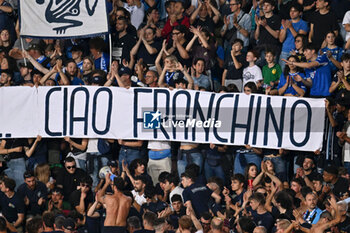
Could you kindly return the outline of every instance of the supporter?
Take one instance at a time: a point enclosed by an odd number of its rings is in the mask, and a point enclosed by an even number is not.
[[[263,15],[256,16],[255,21],[257,26],[255,32],[254,36],[257,41],[257,45],[255,49],[259,51],[261,61],[256,62],[261,66],[265,64],[264,60],[264,53],[267,49],[275,51],[274,52],[277,56],[280,52],[279,38],[281,23],[281,18],[273,13],[275,6],[275,1],[271,0],[264,0],[263,3],[263,10],[262,8]]]
[[[198,58],[194,60],[191,70],[191,75],[194,82],[194,89],[197,90],[201,87],[205,88],[206,90],[210,90],[211,88],[211,82],[208,76],[202,73],[206,72],[205,71],[205,60],[201,58]]]
[[[243,69],[243,74],[242,72],[243,80],[243,87],[246,83],[251,82],[255,83],[258,89],[261,87],[261,83],[263,79],[262,73],[261,70],[255,63],[258,58],[258,54],[253,50],[250,51],[249,50],[246,56],[246,60],[249,65]]]
[[[267,63],[262,69],[262,73],[264,80],[263,89],[265,89],[265,93],[269,95],[275,95],[277,90],[276,91],[276,86],[282,73],[281,67],[280,65],[275,63],[275,60],[276,56],[274,51],[270,50],[266,50],[265,55],[265,59]]]
[[[289,13],[291,20],[282,20],[281,33],[280,31],[279,39],[282,44],[282,51],[280,57],[280,61],[279,63],[283,71],[285,65],[282,61],[290,56],[290,52],[294,50],[296,45],[292,42],[294,42],[295,38],[298,34],[307,34],[309,30],[307,23],[301,19],[301,17],[303,10],[302,6],[298,4],[293,4],[290,9]]]
[[[39,181],[37,181],[34,175],[34,172],[30,171],[26,171],[23,175],[25,183],[22,184],[18,187],[17,192],[24,200],[24,202],[26,206],[26,218],[28,219],[32,218],[36,216],[40,216],[43,212],[45,206],[45,202],[46,202],[48,198],[48,194],[47,189],[45,184]]]
[[[231,189],[234,195],[234,197],[231,197],[230,195],[230,191],[225,187],[222,193],[225,196],[226,208],[229,207],[231,208],[231,205],[236,205],[237,202],[240,205],[244,204],[243,203],[243,196],[246,191],[244,188],[245,183],[245,179],[243,175],[241,174],[234,174],[231,178]]]
[[[183,195],[183,188],[179,186],[179,179],[178,175],[173,173],[169,173],[165,178],[164,188],[164,192],[169,194],[169,198],[171,205],[172,203],[172,199],[174,195],[179,195],[183,201],[182,193]]]
[[[149,185],[145,187],[144,195],[146,199],[146,203],[142,204],[140,211],[140,214],[150,211],[160,216],[166,211],[167,211],[168,206],[166,202],[160,201],[162,200],[157,199],[156,194],[156,190],[153,186]]]
[[[76,161],[76,163],[77,167],[83,169],[85,172],[86,168],[86,151],[89,139],[83,138],[85,139],[77,138],[71,138],[66,136],[64,139],[67,143],[69,154],[68,152],[67,157],[73,157]],[[72,64],[74,63],[70,63],[68,64]]]
[[[50,212],[44,212],[42,217],[43,231],[43,232],[47,233],[51,233],[54,232],[54,227],[55,217],[54,213]]]
[[[73,157],[67,157],[64,162],[64,168],[61,168],[58,174],[56,182],[57,187],[62,188],[64,193],[64,200],[68,200],[72,192],[76,190],[80,183],[81,178],[86,176],[87,174],[82,169],[78,168],[77,168],[75,160]]]
[[[171,225],[176,229],[178,228],[178,222],[181,217],[185,215],[186,215],[186,207],[184,207],[182,198],[183,197],[178,194],[174,194],[170,200],[172,204],[171,204],[173,211],[173,212],[169,217]]]
[[[50,68],[50,59],[45,56],[42,52],[42,49],[39,44],[31,44],[26,50],[31,57],[44,67],[46,68]]]
[[[323,194],[329,194],[330,192],[334,194],[335,196],[339,198],[342,197],[343,194],[346,193],[349,185],[348,180],[347,180],[344,178],[338,176],[338,169],[334,166],[329,166],[325,168],[323,174],[323,179],[327,184],[328,188],[324,189],[323,190]],[[330,185],[334,186],[333,187],[331,190]]]
[[[141,147],[143,143],[143,141],[139,140],[118,140],[118,142],[121,147],[119,153],[119,158],[118,163],[119,161],[119,167],[120,171],[124,171],[122,166],[123,166],[125,162],[128,165],[130,165],[132,161],[136,159],[140,159],[142,157],[141,152]]]
[[[305,202],[307,209],[303,216],[304,221],[309,224],[316,224],[320,219],[320,215],[322,214],[322,210],[317,207],[317,198],[316,194],[312,193],[308,193],[305,198]]]
[[[140,24],[139,29],[139,30],[145,27],[149,27],[153,29],[154,29],[156,37],[159,38],[161,37],[161,30],[164,26],[164,21],[160,19],[160,10],[156,8],[154,6],[149,8],[148,8],[145,13],[144,21]],[[145,3],[144,1],[144,5],[147,5],[146,1]]]
[[[291,64],[301,68],[305,68],[306,79],[300,79],[305,86],[310,87],[310,96],[315,98],[319,97],[325,97],[330,95],[329,89],[331,82],[331,71],[329,65],[329,61],[326,55],[322,55],[318,56],[316,46],[310,43],[305,49],[304,54],[308,62],[291,62],[284,60],[287,64]]]
[[[0,49],[5,52],[5,55],[8,55],[10,50],[11,50],[13,44],[12,39],[11,37],[8,29],[4,29],[0,30]]]
[[[206,1],[204,2],[198,1],[198,6],[191,15],[190,20],[190,24],[196,27],[200,26],[202,28],[206,28],[208,31],[213,32],[215,28],[215,27],[219,20],[221,15],[217,8],[217,7],[212,5],[211,1]]]
[[[86,85],[88,83],[91,77],[91,73],[95,70],[94,62],[91,57],[85,57],[83,58],[82,71],[82,79]]]
[[[211,220],[212,222],[213,216],[208,212],[203,212],[200,217],[200,219],[199,219],[201,224],[203,228],[203,232],[206,233],[210,232],[212,227],[211,224]]]
[[[310,154],[306,155],[303,162],[303,166],[297,169],[296,178],[301,177],[305,182],[308,187],[313,188],[313,180],[320,174],[315,170],[315,166],[314,155]]]
[[[50,166],[46,163],[41,163],[36,166],[34,170],[34,174],[37,180],[45,184],[48,189],[52,189],[54,186],[55,181],[52,177],[51,175]]]
[[[294,55],[291,55],[288,59],[287,65],[284,69],[284,72],[282,73],[277,87],[279,96],[280,95],[288,95],[304,97],[306,90],[303,80],[305,80],[305,76],[302,69],[294,65],[294,63],[299,62],[298,57]]]
[[[167,39],[168,41],[170,34],[174,28],[175,27],[179,25],[185,25],[188,29],[190,25],[189,18],[185,15],[184,14],[185,9],[184,6],[184,2],[180,1],[176,1],[173,7],[173,8],[172,12],[168,12],[170,13],[168,19],[165,24],[161,34],[163,38]]]
[[[32,81],[33,80],[31,72],[32,72],[34,68],[32,64],[28,62],[28,63],[24,64],[26,63],[20,63],[19,66],[20,68],[19,69],[22,82],[28,81]]]
[[[92,187],[92,178],[89,176],[84,176],[86,177],[81,177],[80,182],[80,188],[72,192],[69,198],[70,203],[73,209],[77,211],[81,214],[85,214],[91,206],[93,202],[93,194],[91,189]]]
[[[134,200],[133,206],[139,211],[140,211],[142,205],[147,202],[146,198],[144,194],[146,186],[146,181],[144,177],[142,176],[136,176],[134,179],[133,187],[134,185],[134,190],[132,190],[132,193]]]
[[[195,212],[196,216],[200,216],[200,214],[206,211],[209,211],[208,205],[209,199],[214,198],[216,203],[220,203],[221,197],[217,194],[213,192],[205,186],[202,185],[196,182],[195,184],[195,179],[194,175],[190,172],[185,172],[181,174],[181,182],[184,188],[183,195],[184,202],[187,207],[190,205],[192,206]]]
[[[94,38],[92,38],[89,42],[90,51],[92,56],[94,60],[94,63],[95,69],[100,69],[106,72],[108,72],[109,64],[109,56],[103,52],[103,50],[104,42],[102,38],[98,37]]]
[[[1,0],[0,3],[0,31],[4,29],[8,29],[9,28],[11,35],[11,36],[15,36],[14,21],[14,15],[15,13],[13,8],[7,1],[3,0]]]
[[[249,34],[251,30],[251,19],[249,15],[245,13],[242,9],[242,1],[238,0],[231,0],[229,4],[231,10],[231,14],[226,17],[224,17],[224,25],[221,30],[220,35],[225,38],[226,47],[237,38],[242,40],[243,42],[243,47],[246,52],[249,44]]]
[[[143,2],[142,2],[139,0],[131,0],[124,3],[122,1],[118,0],[116,4],[120,7],[126,8],[125,9],[130,12],[131,24],[136,28],[138,28],[140,24],[141,24],[144,17],[144,10],[145,10]]]
[[[34,170],[35,167],[39,164],[46,163],[47,161],[46,157],[47,151],[47,140],[42,138],[39,134],[35,139],[28,139],[28,147],[25,146],[24,148],[26,155],[28,158],[26,161],[26,165],[29,170]]]
[[[243,45],[243,41],[240,39],[236,39],[232,42],[232,46],[231,51],[225,59],[224,71],[222,77],[222,86],[227,86],[232,83],[234,84],[238,87],[239,91],[241,91],[243,86],[242,81],[242,76],[243,68],[247,66],[247,63],[245,58],[246,56],[242,52]]]
[[[297,34],[295,38],[294,45],[295,43],[295,50],[291,52],[292,55],[296,55],[298,57],[300,61],[305,62],[306,60],[304,53],[304,50],[308,42],[307,43],[307,38],[305,34]]]
[[[46,210],[48,210],[50,212],[61,211],[65,214],[67,214],[71,209],[70,203],[67,201],[63,200],[64,198],[64,193],[62,189],[60,188],[53,188],[50,193],[51,194],[50,198],[46,203]]]
[[[189,41],[187,40],[186,36],[188,33],[188,28],[184,25],[178,25],[173,28],[171,35],[171,37],[168,42],[166,47],[163,51],[165,52],[165,54],[169,53],[169,55],[174,55],[180,63],[189,67],[191,64],[192,58],[185,48],[187,47]]]
[[[15,193],[16,181],[10,178],[5,178],[1,181],[0,186],[1,191],[0,194],[0,202],[2,209],[2,213],[6,220],[10,223],[16,228],[17,232],[23,232],[22,224],[24,223],[25,218],[24,213],[25,215],[25,205],[21,195],[16,192]]]
[[[142,231],[141,222],[139,218],[135,216],[134,216],[127,218],[127,229],[129,233],[140,233]]]
[[[342,67],[334,76],[330,87],[329,90],[330,93],[335,93],[335,95],[336,95],[346,90],[346,91],[350,91],[350,55],[347,53],[346,53],[341,56],[341,63],[340,63]]]
[[[74,45],[73,47],[72,45],[71,51],[70,49],[72,56],[72,58],[75,62],[78,68],[78,73],[82,73],[83,71],[83,49],[82,47],[78,45]]]
[[[336,16],[332,10],[330,9],[330,5],[331,1],[329,0],[319,0],[317,1],[316,2],[316,9],[317,9],[313,14],[310,19],[310,31],[308,39],[309,39],[309,43],[313,43],[314,44],[316,48],[320,48],[325,43],[324,39],[325,39],[327,34],[329,31],[333,31],[335,35],[338,35],[339,31],[339,25],[338,25]]]
[[[273,223],[273,216],[266,210],[264,206],[265,204],[265,198],[263,194],[258,193],[254,193],[249,199],[250,203],[250,205],[253,211],[252,214],[253,219],[256,224],[260,226],[264,226],[267,230],[269,232],[271,231],[274,224]]]
[[[0,73],[0,87],[5,87],[10,86],[12,85],[13,73],[9,71],[11,70],[5,69],[7,70],[1,70]]]
[[[76,225],[75,221],[71,218],[66,218],[63,223],[63,228],[65,233],[72,233],[76,232]]]
[[[343,162],[344,166],[347,170],[347,173],[350,174],[350,135],[349,131],[350,127],[350,112],[348,109],[347,116],[347,121],[343,127],[343,130],[336,133],[336,134],[339,139],[339,143],[343,144]]]
[[[39,217],[35,217],[37,218],[33,218],[27,221],[25,225],[26,229],[26,232],[31,233],[38,233],[42,231],[42,227],[43,227],[42,223],[42,219]]]
[[[211,66],[210,58],[215,58],[215,51],[216,51],[214,42],[210,33],[207,29],[197,28],[190,26],[190,30],[194,35],[191,40],[187,45],[186,47],[186,51],[191,53],[194,62],[196,59],[201,58],[206,61],[205,62],[205,71],[210,70]],[[198,38],[198,44],[195,44]]]
[[[157,56],[157,54],[161,49],[161,44],[160,42],[155,40],[155,31],[154,29],[150,27],[146,27],[146,28],[141,29],[139,35],[139,39],[135,45],[131,50],[130,53],[130,57],[136,59],[136,60],[143,59],[143,60],[148,67],[151,67],[155,65],[155,61]],[[132,63],[131,66],[133,66]]]
[[[248,183],[248,187],[253,188],[253,180],[257,177],[258,173],[258,166],[256,164],[252,163],[248,163],[246,167],[245,166],[245,171],[244,173],[245,179]]]

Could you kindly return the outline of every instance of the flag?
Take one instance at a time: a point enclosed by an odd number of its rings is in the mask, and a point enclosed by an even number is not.
[[[106,5],[105,0],[20,0],[19,8],[20,16],[20,35],[26,37],[51,38],[65,38],[80,37],[95,36],[108,33],[108,23]]]

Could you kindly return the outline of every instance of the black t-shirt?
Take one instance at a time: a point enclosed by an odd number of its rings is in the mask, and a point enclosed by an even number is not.
[[[201,213],[209,211],[209,209],[208,204],[211,197],[212,191],[207,187],[200,184],[195,183],[184,189],[183,194],[184,203],[188,202],[186,201],[191,201],[194,210],[197,216],[200,216]]]
[[[17,139],[6,139],[5,149],[9,149],[19,147],[28,146],[28,142],[27,139],[21,139],[15,138]],[[23,158],[25,157],[25,153],[23,149],[22,152],[17,152],[9,153],[9,159],[19,158]]]
[[[23,200],[26,196],[29,200],[29,206],[27,206],[27,214],[38,215],[42,214],[43,211],[45,207],[45,206],[44,202],[40,207],[38,204],[39,199],[42,198],[47,201],[48,191],[47,193],[47,188],[45,184],[39,181],[36,181],[36,185],[34,190],[29,189],[26,183],[21,184],[18,188],[17,192],[22,198]]]
[[[215,24],[216,25],[212,18],[208,15],[204,21],[199,18],[198,18],[194,21],[193,26],[196,27],[200,26],[201,28],[205,28],[210,32],[214,32],[215,28]]]
[[[340,198],[341,196],[342,198],[343,194],[347,192],[349,187],[349,183],[347,179],[340,177],[339,177],[337,181],[334,185],[333,191],[332,189],[334,195]]]
[[[192,63],[192,59],[190,54],[189,53],[189,58],[187,59],[182,58],[178,50],[176,48],[175,51],[172,53],[183,66],[191,67]],[[167,50],[168,50],[172,47],[173,43],[173,41],[171,37],[167,46]],[[186,40],[182,46],[185,50],[186,48],[186,47],[189,42],[187,41]]]
[[[316,179],[320,174],[315,170],[314,170],[308,175],[306,175],[310,181],[312,181]]]
[[[234,65],[234,63],[231,54],[228,54],[225,60],[224,69],[228,69],[227,70],[226,80],[237,80],[242,79],[242,75],[244,67],[248,66],[248,64],[246,61],[246,56],[245,54],[241,54],[235,57],[237,58],[238,62],[242,64],[241,68],[237,70]]]
[[[160,50],[161,50],[162,44],[160,41],[155,41],[149,45],[157,50],[157,52],[153,54],[150,54],[147,50],[144,44],[143,43],[141,44],[137,53],[137,59],[138,61],[141,57],[143,60],[143,62],[149,66],[154,66],[155,62],[155,61]]]
[[[141,207],[140,214],[143,215],[143,213],[147,210],[153,212],[157,214],[162,211],[169,206],[168,205],[166,202],[163,202],[159,200],[156,202],[144,203]]]
[[[316,5],[314,5],[310,10],[304,11],[303,12],[302,17],[304,21],[309,22],[310,22],[311,19],[313,14],[314,13],[316,9]],[[312,0],[304,0],[303,3],[303,7],[309,6],[313,4],[316,1]]]
[[[261,26],[260,27],[260,32],[258,40],[258,45],[267,45],[269,44],[274,45],[278,45],[280,44],[278,38],[277,39],[270,34],[266,29],[265,27]],[[274,30],[280,30],[281,25],[281,21],[280,17],[276,15],[271,15],[273,16],[269,18],[265,18],[268,26]]]
[[[127,33],[127,34],[120,38],[118,37],[118,33],[115,37],[115,39],[113,43],[113,58],[116,59],[121,59],[121,62],[124,58],[125,59],[128,61],[130,60],[130,52],[133,47],[136,43],[136,39],[131,35]]]
[[[25,206],[24,201],[21,196],[17,193],[16,192],[12,198],[8,198],[3,192],[0,192],[0,204],[2,212],[2,213],[9,223],[14,223],[18,218],[18,214],[24,214],[25,212]]]
[[[263,214],[259,214],[255,211],[251,211],[253,217],[253,221],[258,225],[256,226],[264,226],[267,230],[267,232],[271,232],[272,228],[274,225],[274,219],[271,213],[267,212]]]
[[[173,229],[177,229],[179,225],[178,222],[181,217],[185,215],[186,215],[186,209],[183,205],[182,207],[179,212],[179,213],[174,212],[174,213],[169,216],[170,222],[170,224],[175,228]]]
[[[336,15],[331,11],[326,14],[323,15],[319,13],[319,11],[316,12],[315,11],[311,18],[311,22],[314,26],[314,32],[312,40],[313,44],[314,44],[318,47],[320,47],[326,35],[329,31],[332,31],[339,30],[339,26],[337,22]]]
[[[73,191],[71,195],[70,196],[69,201],[73,209],[80,204],[81,191],[80,189],[78,190]],[[85,206],[85,211],[87,212],[89,204],[94,202],[94,199],[93,194],[91,190],[89,190],[84,200]]]
[[[42,139],[37,145],[32,156],[30,157],[41,158],[46,158],[48,151],[47,143],[48,139]],[[30,147],[34,144],[35,140],[33,140],[33,142],[28,146]]]
[[[76,170],[74,174],[71,174],[67,172],[66,168],[61,168],[61,169],[56,178],[56,184],[58,185],[62,185],[63,187],[64,196],[64,200],[68,201],[69,198],[71,193],[77,189],[77,185],[78,187],[80,184],[80,179],[85,176],[87,176],[86,172],[83,170],[79,168],[76,168]]]

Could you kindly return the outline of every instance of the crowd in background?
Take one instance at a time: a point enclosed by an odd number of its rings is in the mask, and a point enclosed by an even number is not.
[[[108,36],[80,39],[52,39],[20,38],[17,0],[0,0],[0,88],[11,86],[41,86],[80,85],[185,89],[222,93],[229,92],[319,98],[325,98],[326,119],[319,119],[325,127],[322,149],[312,152],[255,148],[249,145],[239,146],[163,141],[83,139],[66,137],[62,138],[9,138],[0,140],[0,190],[0,232],[79,232],[158,233],[169,232],[186,233],[343,232],[350,232],[350,215],[348,209],[350,166],[350,6],[348,0],[211,0],[107,0],[108,19],[112,42],[108,45]]]

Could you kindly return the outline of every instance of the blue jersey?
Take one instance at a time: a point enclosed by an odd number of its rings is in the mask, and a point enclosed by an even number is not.
[[[312,81],[312,86],[310,90],[310,96],[328,96],[330,95],[329,90],[329,88],[331,84],[331,69],[329,65],[329,61],[326,55],[325,54],[317,57],[316,61],[320,64],[318,65],[320,66],[309,69],[305,69],[306,75],[306,77],[311,79]]]
[[[305,75],[302,73],[290,73],[289,75],[297,85],[299,87],[305,91],[306,91],[306,87],[305,86],[301,81],[299,82],[295,81],[294,78],[297,75],[301,76],[304,80],[305,79]],[[287,80],[283,73],[282,73],[280,77],[279,83],[277,87],[278,90],[283,87],[286,83]],[[289,94],[296,95],[298,94],[294,88],[293,88],[291,84],[289,84],[284,94]]]
[[[341,57],[344,51],[341,47],[337,47],[333,49],[330,49],[327,47],[323,48],[322,48],[320,52],[320,55],[327,54],[327,51],[330,51],[332,53],[332,57],[339,62],[341,61]],[[329,64],[332,72],[336,71],[338,68],[330,61],[329,60]]]

